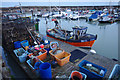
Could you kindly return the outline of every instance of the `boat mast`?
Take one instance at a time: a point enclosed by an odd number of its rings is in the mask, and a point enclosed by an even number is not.
[[[50,6],[50,13],[51,11],[51,4],[50,0],[49,0]]]
[[[111,0],[110,0],[109,4],[110,8],[109,6],[110,15],[111,17]]]
[[[51,4],[50,0],[49,0],[49,4],[50,8],[49,12],[49,16],[50,18],[51,10]],[[46,18],[46,31],[48,28],[47,23],[48,23]],[[50,19],[49,17],[49,21],[50,23]],[[51,25],[52,24],[48,25],[51,26]]]
[[[60,8],[60,0],[59,1],[59,10]]]
[[[61,13],[60,6],[60,0],[59,1],[59,15]],[[59,18],[59,25],[61,28],[61,20]]]
[[[22,7],[20,2],[19,1],[20,11],[23,17],[23,12]]]
[[[78,17],[78,26],[79,24],[79,20],[80,22],[79,18],[80,14],[79,16],[79,5],[78,7],[78,12],[77,10],[78,14],[77,13]]]

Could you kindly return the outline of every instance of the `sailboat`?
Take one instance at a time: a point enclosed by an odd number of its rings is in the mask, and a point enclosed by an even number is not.
[[[110,16],[109,16],[108,12],[107,14],[103,16],[99,19],[99,23],[113,23],[114,21],[112,17]]]
[[[102,13],[103,12],[96,11],[96,12],[92,14],[89,18],[89,21],[95,21],[99,20],[100,16]]]
[[[72,20],[78,20],[79,16],[77,14],[73,14],[72,17],[69,18]]]
[[[110,6],[110,10],[109,13],[106,13],[106,15],[103,16],[101,16],[101,18],[99,19],[99,23],[113,23],[115,20],[114,20],[114,17],[111,15],[111,12],[112,10],[111,10],[111,6]],[[111,2],[111,1],[110,1]],[[109,13],[110,13],[110,14]]]

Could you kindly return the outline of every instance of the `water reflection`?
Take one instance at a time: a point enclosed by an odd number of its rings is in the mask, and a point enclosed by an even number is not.
[[[88,24],[93,25],[98,25],[98,22],[96,21],[92,21],[90,22],[91,21],[87,22]]]

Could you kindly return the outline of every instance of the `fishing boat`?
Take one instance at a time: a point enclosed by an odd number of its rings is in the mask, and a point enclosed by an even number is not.
[[[62,14],[56,14],[51,17],[55,18],[61,18],[62,16]]]
[[[86,19],[88,12],[86,11],[79,11],[78,16],[80,19]]]
[[[89,12],[87,13],[91,14],[95,13],[95,10],[89,10]]]
[[[76,26],[72,28],[73,30],[74,31],[69,31],[61,29],[61,27],[56,27],[52,29],[47,29],[46,34],[47,32],[47,36],[53,38],[57,40],[59,40],[74,46],[79,47],[87,48],[91,48],[97,38],[97,35],[87,34],[86,31],[87,33],[87,28],[89,27],[80,26]]]
[[[70,15],[70,19],[73,20],[78,20],[79,18],[79,17],[78,13],[79,15],[78,11],[74,11],[73,14]]]
[[[37,17],[42,17],[42,13],[40,12],[38,12]]]
[[[104,16],[106,17],[102,17],[99,19],[99,23],[113,23],[114,21],[114,19],[110,16]]]
[[[70,19],[72,16],[72,14],[67,14],[65,17],[65,19]]]
[[[4,13],[6,14],[2,14],[2,19],[5,19],[10,21],[11,20],[16,20],[17,18],[24,17],[19,13]]]
[[[119,14],[118,13],[114,13],[114,18],[118,18],[119,16]]]
[[[51,17],[56,18],[61,18],[66,16],[68,14],[65,12],[59,11],[58,13],[57,11],[57,14],[55,14]]]
[[[114,21],[120,21],[120,13],[114,13],[113,15]]]
[[[82,14],[80,15],[79,16],[80,19],[85,19],[86,17],[87,16]]]
[[[49,13],[46,13],[41,16],[44,18],[49,17]]]
[[[72,20],[78,20],[79,16],[77,14],[73,14],[70,18]]]
[[[71,12],[71,9],[68,9],[65,11],[70,12]]]

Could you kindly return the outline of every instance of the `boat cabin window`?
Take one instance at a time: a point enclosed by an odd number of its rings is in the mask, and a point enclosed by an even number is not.
[[[79,39],[85,35],[87,31],[87,27],[73,27],[73,33],[75,41],[77,39]]]

